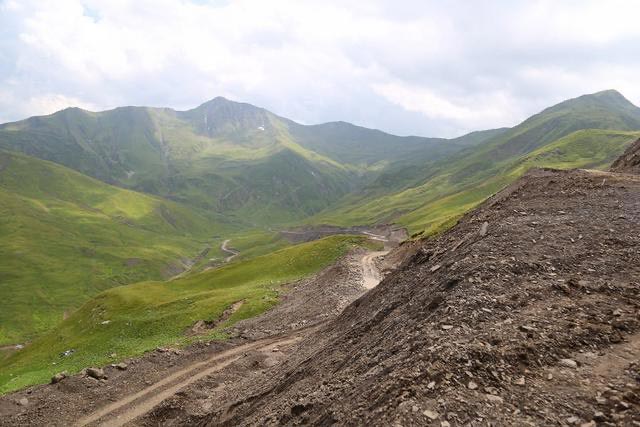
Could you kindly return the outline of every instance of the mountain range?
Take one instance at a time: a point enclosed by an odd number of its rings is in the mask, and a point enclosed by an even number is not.
[[[130,283],[160,281],[221,264],[225,256],[220,244],[228,239],[241,253],[239,261],[290,245],[277,233],[284,228],[297,227],[397,224],[415,236],[437,234],[456,222],[461,215],[521,176],[531,167],[604,169],[640,136],[640,110],[616,91],[610,90],[568,100],[542,111],[514,127],[480,131],[452,139],[398,136],[341,122],[305,126],[253,105],[217,98],[185,112],[167,108],[123,107],[98,113],[71,107],[53,114],[0,125],[0,305],[0,345],[36,340],[51,331],[85,303],[100,306],[93,297],[116,286],[114,301],[126,300]],[[157,344],[157,336],[145,340]]]

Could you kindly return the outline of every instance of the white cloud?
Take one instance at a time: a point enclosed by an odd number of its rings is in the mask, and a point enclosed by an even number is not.
[[[407,110],[421,113],[426,117],[444,122],[451,123],[458,133],[468,132],[479,129],[486,123],[513,123],[522,117],[518,113],[516,103],[501,92],[487,94],[480,96],[469,95],[459,99],[447,98],[437,94],[429,88],[411,87],[399,82],[377,84],[373,86],[374,91],[383,96],[391,102]]]
[[[0,0],[0,120],[18,119],[72,103],[99,109],[122,105],[151,105],[187,108],[218,95],[258,104],[282,115],[310,123],[331,120],[345,120],[402,134],[452,135],[468,130],[510,125],[561,99],[608,88],[617,88],[635,102],[640,102],[640,88],[633,77],[640,64],[640,27],[635,22],[640,13],[638,3],[625,1],[534,1],[450,2],[407,0],[402,5],[386,0],[364,2],[279,0],[192,1],[179,0]]]

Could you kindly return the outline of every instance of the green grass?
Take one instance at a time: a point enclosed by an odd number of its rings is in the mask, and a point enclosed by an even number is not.
[[[175,203],[107,185],[56,164],[0,150],[0,272],[0,344],[19,343],[29,340],[54,326],[63,319],[63,314],[74,310],[91,297],[108,288],[139,281],[166,277],[181,267],[181,259],[195,258],[210,236],[234,229]]]
[[[440,231],[445,224],[453,224],[458,217],[507,185],[514,181],[532,167],[548,167],[561,169],[576,168],[605,168],[620,155],[629,144],[640,136],[640,132],[590,129],[574,132],[524,154],[500,160],[487,160],[482,168],[473,168],[472,164],[477,164],[478,158],[475,152],[468,156],[461,155],[451,159],[450,163],[440,165],[427,180],[414,187],[380,197],[361,200],[346,200],[340,208],[324,212],[308,221],[319,223],[332,223],[346,225],[393,221],[407,227],[410,233],[422,232],[427,235]]]
[[[209,337],[222,337],[220,329],[242,319],[258,315],[277,303],[281,285],[309,275],[332,263],[354,246],[375,245],[362,237],[340,235],[289,247],[266,255],[167,282],[144,282],[110,289],[97,295],[55,328],[26,347],[0,362],[0,392],[6,392],[34,384],[48,381],[53,374],[65,370],[76,372],[89,365],[102,365],[115,361],[109,356],[115,352],[118,359],[134,356],[161,345],[184,345],[194,338],[186,337],[185,332],[195,321],[217,319],[227,307],[240,300],[245,302],[225,324],[212,331]],[[72,348],[76,351],[70,357],[61,357],[60,353]]]

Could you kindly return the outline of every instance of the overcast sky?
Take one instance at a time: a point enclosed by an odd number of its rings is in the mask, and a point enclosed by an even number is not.
[[[516,1],[290,0],[48,0],[0,0],[0,123],[51,112],[73,105],[97,111],[123,105],[167,106],[186,110],[218,95],[260,106],[305,124],[342,120],[403,135],[456,136],[471,130],[511,126],[546,107],[564,99],[611,88],[617,89],[633,102],[640,105],[640,1]]]

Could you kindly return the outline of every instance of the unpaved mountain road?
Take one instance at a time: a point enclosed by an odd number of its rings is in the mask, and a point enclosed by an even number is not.
[[[182,389],[230,365],[242,357],[249,351],[256,351],[268,354],[278,348],[294,344],[316,327],[298,331],[284,336],[265,339],[234,347],[228,350],[219,353],[207,360],[193,364],[168,376],[162,380],[139,391],[124,397],[82,418],[74,425],[80,427],[92,425],[111,427],[117,427],[122,426],[151,411],[154,407],[175,394]]]
[[[79,420],[75,425],[81,427],[92,425],[97,425],[107,427],[120,427],[149,412],[158,405],[184,388],[208,376],[225,368],[238,360],[250,351],[259,352],[267,355],[274,350],[293,345],[312,332],[325,324],[321,323],[315,326],[296,330],[291,333],[276,337],[266,338],[235,347],[219,353],[207,360],[195,363],[142,390],[127,396],[92,413]],[[376,266],[375,261],[389,252],[387,251],[368,252],[362,256],[360,263],[362,270],[362,286],[368,289],[375,287],[381,280],[381,275]],[[227,239],[223,245],[223,250],[231,251],[226,248]]]
[[[267,375],[278,365],[286,362],[297,350],[298,344],[315,331],[323,327],[353,301],[379,282],[381,276],[375,263],[385,252],[366,252],[356,250],[315,275],[283,287],[282,302],[261,316],[239,322],[228,331],[233,338],[228,342],[203,343],[181,350],[168,349],[149,352],[140,358],[127,360],[128,369],[120,371],[113,367],[104,367],[109,380],[100,381],[81,375],[72,376],[55,385],[36,386],[0,398],[0,426],[27,425],[67,425],[90,426],[156,425],[170,419],[188,417],[217,406],[225,399],[226,387],[238,381],[252,382],[258,376]],[[22,398],[29,400],[27,406],[19,403]],[[177,405],[181,408],[177,413],[172,409]]]
[[[361,262],[363,273],[363,286],[367,289],[371,289],[378,285],[382,279],[382,276],[376,264],[377,259],[384,256],[390,252],[388,251],[377,251],[375,252],[371,252],[366,254],[362,257]]]
[[[228,245],[231,239],[225,239],[220,248],[224,252],[228,254],[229,254],[225,259],[226,264],[232,260],[232,259],[239,255],[239,251],[233,249],[228,247]]]

